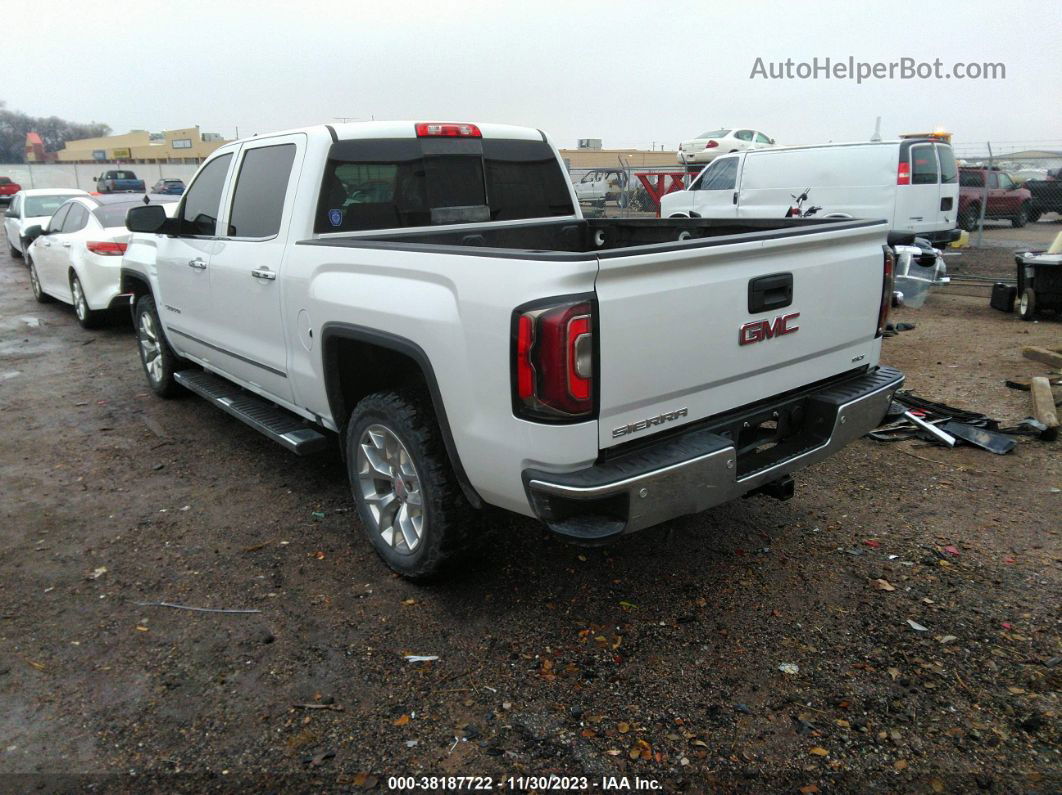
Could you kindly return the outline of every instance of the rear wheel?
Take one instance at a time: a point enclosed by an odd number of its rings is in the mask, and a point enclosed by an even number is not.
[[[1041,211],[1037,209],[1029,208],[1028,213],[1028,220],[1030,223],[1034,223],[1038,222],[1042,215]]]
[[[174,378],[175,371],[182,369],[183,361],[170,348],[163,332],[153,297],[145,294],[136,302],[135,317],[135,324],[140,357],[149,385],[155,394],[164,398],[173,397],[180,393],[181,388]]]
[[[479,515],[463,495],[449,461],[429,396],[422,389],[375,393],[361,400],[352,413],[346,435],[348,476],[363,528],[376,551],[390,568],[409,579],[429,578],[465,555],[471,548],[479,523]]]
[[[78,323],[85,329],[93,329],[101,326],[107,312],[90,309],[82,285],[77,274],[73,273],[71,277],[71,294]]]
[[[10,256],[14,258],[22,258],[23,254],[9,241],[8,243],[9,251]],[[21,241],[24,248],[24,241]]]
[[[1033,288],[1025,288],[1022,293],[1019,303],[1019,315],[1023,321],[1033,321],[1036,311],[1036,296]]]
[[[1012,226],[1016,228],[1021,228],[1025,226],[1028,220],[1029,211],[1028,207],[1028,203],[1023,203],[1020,207],[1017,214],[1011,219]]]
[[[976,230],[978,224],[980,213],[980,209],[979,205],[971,204],[960,213],[958,220],[959,227],[966,231],[971,232]]]

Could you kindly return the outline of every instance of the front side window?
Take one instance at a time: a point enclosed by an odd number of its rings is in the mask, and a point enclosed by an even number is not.
[[[771,140],[765,135],[763,133],[757,132],[755,136],[756,143],[766,144],[770,144]]]
[[[695,189],[702,190],[731,190],[736,186],[737,166],[737,158],[731,157],[716,161],[707,169],[699,180]]]
[[[992,189],[997,189],[999,186],[999,180],[997,172],[989,172],[988,177],[988,187]]]
[[[211,236],[215,235],[224,184],[232,154],[227,153],[207,163],[200,172],[185,195],[180,214],[180,234],[187,236]]]
[[[937,162],[932,145],[919,145],[911,148],[911,184],[936,184],[938,180]]]
[[[960,174],[960,187],[984,187],[984,178],[982,172],[974,171],[962,171]]]
[[[48,224],[46,231],[50,234],[59,232],[62,228],[69,210],[70,205],[64,205],[53,215]]]
[[[574,215],[569,184],[549,145],[542,141],[498,139],[453,140],[429,139],[367,139],[342,141],[332,146],[318,203],[315,231],[322,233]]]
[[[229,221],[228,235],[233,237],[262,238],[276,236],[279,231],[289,180],[296,151],[295,143],[260,147],[247,150],[244,155],[236,182]]]
[[[1011,190],[1015,187],[1014,183],[1010,177],[1006,174],[998,174],[999,186],[1000,188],[1006,190]]]

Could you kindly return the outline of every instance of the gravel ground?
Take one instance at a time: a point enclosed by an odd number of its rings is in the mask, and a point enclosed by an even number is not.
[[[1059,726],[1062,466],[1056,444],[1025,439],[1005,458],[970,448],[941,449],[910,441],[886,445],[863,440],[799,478],[793,500],[746,499],[590,550],[566,545],[523,518],[495,515],[491,550],[446,583],[418,587],[390,575],[358,533],[338,454],[299,460],[195,397],[160,402],[147,391],[127,323],[84,333],[67,306],[34,304],[22,262],[0,254],[0,405],[7,427],[0,444],[0,779],[6,790],[85,788],[195,790],[390,789],[389,775],[490,776],[499,788],[512,776],[567,775],[599,792],[610,776],[640,777],[670,791],[789,791],[1048,792],[1062,789]],[[985,299],[938,293],[921,309],[896,312],[917,327],[885,341],[884,360],[906,372],[918,394],[1015,422],[1029,414],[1029,395],[1004,388],[1003,378],[1043,372],[1020,356],[1021,344],[1062,345],[1062,323],[1050,317],[1032,325],[990,310]],[[247,614],[200,613],[137,603],[161,602],[261,611]],[[408,663],[406,654],[438,655],[437,662]]]

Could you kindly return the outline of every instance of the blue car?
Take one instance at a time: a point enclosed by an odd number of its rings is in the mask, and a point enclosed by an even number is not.
[[[182,180],[174,178],[170,179],[161,179],[153,185],[150,192],[154,194],[181,195],[184,193],[186,187]]]

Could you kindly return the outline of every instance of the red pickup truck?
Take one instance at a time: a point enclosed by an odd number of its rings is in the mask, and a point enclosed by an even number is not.
[[[21,186],[17,183],[13,182],[10,178],[0,176],[0,203],[9,204],[16,193],[21,190]]]
[[[1029,190],[1020,187],[1005,173],[992,169],[973,167],[960,167],[959,172],[960,187],[958,210],[958,226],[968,231],[972,231],[977,228],[982,202],[986,197],[984,219],[1009,219],[1014,227],[1023,227],[1029,220],[1034,220],[1031,204],[1032,195]],[[987,193],[984,185],[987,178]]]

